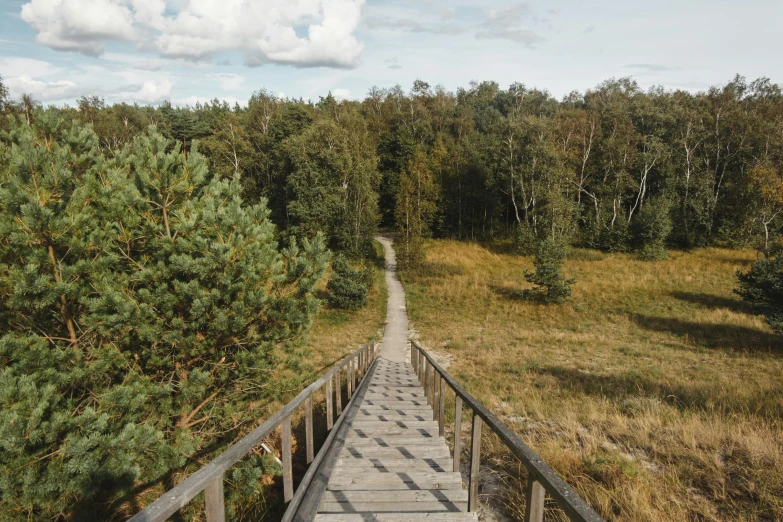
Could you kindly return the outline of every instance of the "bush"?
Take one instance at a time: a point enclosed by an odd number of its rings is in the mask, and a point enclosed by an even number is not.
[[[373,280],[373,271],[369,266],[357,271],[343,254],[338,254],[332,263],[332,276],[326,287],[329,293],[328,300],[331,305],[337,308],[356,310],[366,305],[368,292]]]
[[[603,228],[600,232],[598,245],[601,250],[608,252],[624,252],[628,251],[628,244],[630,236],[629,227],[626,220],[620,216],[615,220],[614,224],[610,227]]]
[[[776,332],[783,333],[783,257],[779,250],[776,255],[757,260],[747,272],[737,271],[737,277],[739,281],[739,287],[734,291],[746,301],[757,307],[759,311],[765,315],[767,321]]]
[[[649,201],[639,213],[633,223],[632,232],[634,245],[641,259],[651,261],[665,259],[668,255],[666,248],[666,241],[672,230],[672,222],[670,214],[670,204],[668,200],[663,198],[654,198]]]
[[[563,303],[571,294],[571,286],[577,281],[573,278],[567,280],[560,272],[566,256],[566,248],[563,243],[549,238],[539,243],[534,262],[535,272],[525,271],[525,279],[536,287],[526,290],[523,295],[526,299],[546,303]]]

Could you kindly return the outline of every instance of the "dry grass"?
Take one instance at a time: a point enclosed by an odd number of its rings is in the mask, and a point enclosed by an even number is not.
[[[331,308],[326,303],[315,319],[305,346],[306,357],[319,375],[329,367],[371,340],[381,341],[386,317],[387,290],[384,278],[383,259],[383,248],[378,242],[374,242],[376,248],[377,262],[375,269],[375,279],[368,295],[368,302],[366,306],[356,311],[349,311]],[[320,298],[326,299],[325,285],[330,275],[329,273],[323,283]]]
[[[410,317],[425,346],[454,355],[451,373],[521,436],[608,520],[658,521],[663,520],[783,520],[783,342],[732,293],[736,269],[747,267],[756,256],[751,252],[714,249],[672,253],[668,260],[652,263],[639,261],[628,255],[574,250],[563,271],[577,279],[572,298],[566,305],[540,306],[519,299],[519,290],[526,287],[522,272],[533,267],[531,258],[496,253],[479,245],[437,240],[428,244],[428,266],[418,275],[405,276]],[[514,484],[499,496],[512,516],[521,518],[524,500],[517,493],[515,465],[488,439],[484,444],[492,462],[507,462],[503,470]]]

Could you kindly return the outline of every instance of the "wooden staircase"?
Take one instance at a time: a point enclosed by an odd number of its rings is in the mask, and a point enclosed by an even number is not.
[[[435,521],[477,521],[475,513],[468,513],[468,492],[463,488],[461,473],[453,471],[453,459],[428,400],[411,365],[379,359],[369,375],[366,387],[359,391],[348,415],[352,418],[341,441],[343,446],[336,450],[336,458],[314,519],[320,522],[387,521],[392,522],[424,519]]]

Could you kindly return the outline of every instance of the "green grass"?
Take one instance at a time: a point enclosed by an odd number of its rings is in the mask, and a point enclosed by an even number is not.
[[[410,318],[424,345],[455,356],[449,371],[524,439],[608,520],[783,520],[783,339],[771,332],[763,320],[733,294],[736,269],[746,269],[755,258],[754,252],[711,249],[672,253],[667,261],[643,262],[630,255],[574,250],[564,268],[564,274],[578,278],[570,301],[563,305],[538,306],[520,299],[520,290],[528,286],[522,272],[533,267],[531,258],[495,253],[479,245],[437,240],[428,244],[428,265],[421,273],[404,275]],[[489,459],[503,470],[507,488],[496,498],[512,516],[521,518],[524,503],[519,492],[525,480],[497,442],[488,437],[485,443]]]

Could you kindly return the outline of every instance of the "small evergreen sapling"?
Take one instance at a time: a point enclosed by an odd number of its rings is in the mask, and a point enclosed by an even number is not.
[[[783,256],[780,251],[776,254],[757,260],[747,272],[737,271],[737,277],[739,281],[739,288],[734,290],[739,295],[746,301],[757,307],[761,313],[765,314],[768,323],[777,333],[783,333]]]
[[[534,288],[525,290],[523,294],[526,299],[546,303],[563,303],[571,294],[571,286],[576,282],[575,278],[566,279],[560,272],[566,256],[566,246],[561,242],[548,238],[539,243],[534,261],[535,272],[525,271],[525,278],[528,282],[534,284]]]
[[[647,261],[664,260],[668,255],[666,248],[666,241],[672,230],[672,222],[670,214],[671,205],[668,200],[661,198],[652,198],[639,213],[632,227],[634,241],[640,258]]]
[[[327,285],[329,293],[328,301],[333,307],[353,310],[358,309],[366,305],[368,292],[373,276],[372,269],[368,267],[361,270],[353,268],[347,258],[342,254],[338,254],[332,263],[332,276]]]

